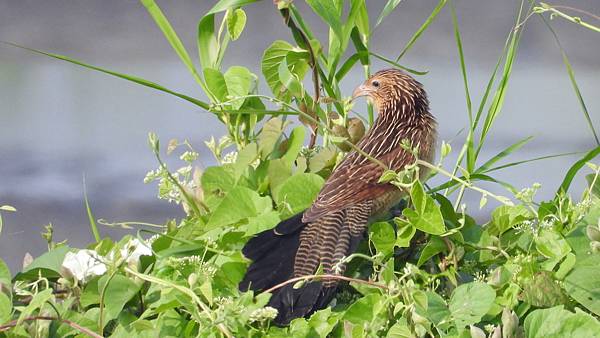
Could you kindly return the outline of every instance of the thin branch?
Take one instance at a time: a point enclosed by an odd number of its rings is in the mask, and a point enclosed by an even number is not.
[[[365,280],[358,279],[339,275],[327,274],[323,275],[307,275],[293,278],[286,281],[278,284],[262,292],[265,293],[270,293],[289,284],[298,282],[299,281],[316,279],[331,280],[340,280],[358,283],[368,285],[382,289],[386,290],[390,289],[385,285]]]
[[[98,338],[103,338],[103,336],[99,334],[95,333],[95,332],[76,323],[67,319],[60,318],[51,316],[30,316],[32,317],[27,317],[22,320],[25,321],[35,321],[39,320],[54,321],[59,321],[68,325],[82,333],[83,333],[91,337]],[[13,320],[7,324],[0,326],[0,332],[6,331],[18,325],[19,320]]]
[[[318,67],[318,62],[314,51],[310,43],[310,41],[304,32],[296,26],[290,15],[289,9],[285,8],[280,10],[280,12],[283,17],[285,24],[289,27],[292,32],[296,32],[302,39],[309,53],[310,57],[310,64],[312,71],[312,76],[314,88],[313,107],[310,108],[314,110],[314,106],[318,104],[320,99],[320,89]],[[318,123],[311,127],[312,132],[308,147],[313,148],[316,142],[317,134]],[[317,119],[318,122],[318,116]]]

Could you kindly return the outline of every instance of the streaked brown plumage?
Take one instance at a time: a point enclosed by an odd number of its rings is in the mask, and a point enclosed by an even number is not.
[[[244,250],[244,254],[253,261],[244,279],[240,284],[240,289],[264,290],[291,278],[314,274],[320,265],[324,274],[343,274],[345,267],[338,263],[345,257],[354,252],[364,233],[369,219],[385,212],[402,197],[403,192],[391,184],[378,182],[384,169],[356,151],[351,151],[329,177],[312,206],[302,213],[280,223],[275,229],[264,232],[249,241]],[[355,90],[352,97],[367,96],[374,104],[380,114],[373,126],[357,145],[362,151],[382,162],[390,169],[397,171],[414,162],[414,155],[400,146],[404,139],[418,149],[418,158],[428,161],[433,159],[436,136],[436,123],[429,111],[427,96],[420,83],[397,69],[380,70]],[[335,293],[336,280],[312,281],[297,290],[289,285],[275,291],[269,303],[280,311],[275,323],[284,324],[295,318],[305,316],[327,305]]]

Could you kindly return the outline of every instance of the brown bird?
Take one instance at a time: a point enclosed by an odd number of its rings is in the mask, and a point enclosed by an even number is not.
[[[324,274],[342,275],[346,267],[340,261],[355,251],[365,232],[369,219],[378,217],[399,201],[406,193],[389,183],[377,183],[385,168],[357,152],[353,151],[348,153],[326,182],[311,207],[301,213],[281,222],[273,229],[262,232],[248,242],[243,249],[243,254],[253,261],[239,286],[241,290],[263,291],[292,278],[314,274],[321,267]],[[414,155],[401,146],[402,140],[408,140],[412,147],[417,148],[419,160],[433,161],[436,138],[436,121],[429,111],[427,96],[421,84],[405,73],[395,69],[387,69],[376,73],[353,92],[353,98],[368,96],[378,111],[379,115],[372,127],[357,145],[363,152],[380,161],[391,170],[398,171],[415,161]],[[327,306],[335,294],[337,280],[312,280],[295,289],[291,283],[273,291],[269,304],[279,311],[274,323],[286,326],[292,319],[306,316]],[[427,171],[422,169],[421,174]]]

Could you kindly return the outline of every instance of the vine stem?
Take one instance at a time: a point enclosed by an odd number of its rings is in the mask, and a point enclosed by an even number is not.
[[[292,278],[284,282],[278,284],[262,292],[265,293],[270,293],[289,284],[294,283],[299,281],[303,281],[315,279],[334,280],[340,280],[358,283],[368,285],[382,289],[389,290],[389,288],[385,285],[369,281],[339,275],[327,274],[322,275],[308,275]]]
[[[22,319],[22,321],[36,321],[40,320],[51,321],[59,321],[66,324],[82,333],[83,333],[91,337],[98,338],[103,338],[103,336],[70,320],[52,316],[33,316]],[[14,320],[4,325],[0,326],[0,332],[6,331],[18,325],[20,320]]]
[[[478,192],[482,194],[490,197],[505,205],[511,206],[514,205],[508,198],[494,194],[488,191],[478,187],[469,182],[466,181],[443,169],[442,168],[425,161],[421,160],[416,160],[417,164],[442,174],[460,183],[464,186],[470,189]]]
[[[216,319],[211,310],[207,305],[203,303],[201,299],[191,290],[185,287],[172,283],[163,280],[159,278],[144,274],[136,271],[128,267],[125,267],[124,270],[132,275],[149,282],[168,287],[171,287],[181,292],[190,297],[207,316],[214,323]],[[223,335],[227,337],[232,338],[233,336],[227,327],[222,323],[215,324]]]

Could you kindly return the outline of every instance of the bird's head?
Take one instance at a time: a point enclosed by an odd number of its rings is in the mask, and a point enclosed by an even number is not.
[[[355,99],[359,97],[366,96],[376,107],[380,112],[392,108],[400,108],[402,104],[415,108],[419,108],[419,106],[425,106],[422,108],[427,108],[427,98],[421,84],[410,76],[400,70],[394,69],[386,69],[378,72],[373,75],[362,84],[354,90],[352,98]]]

